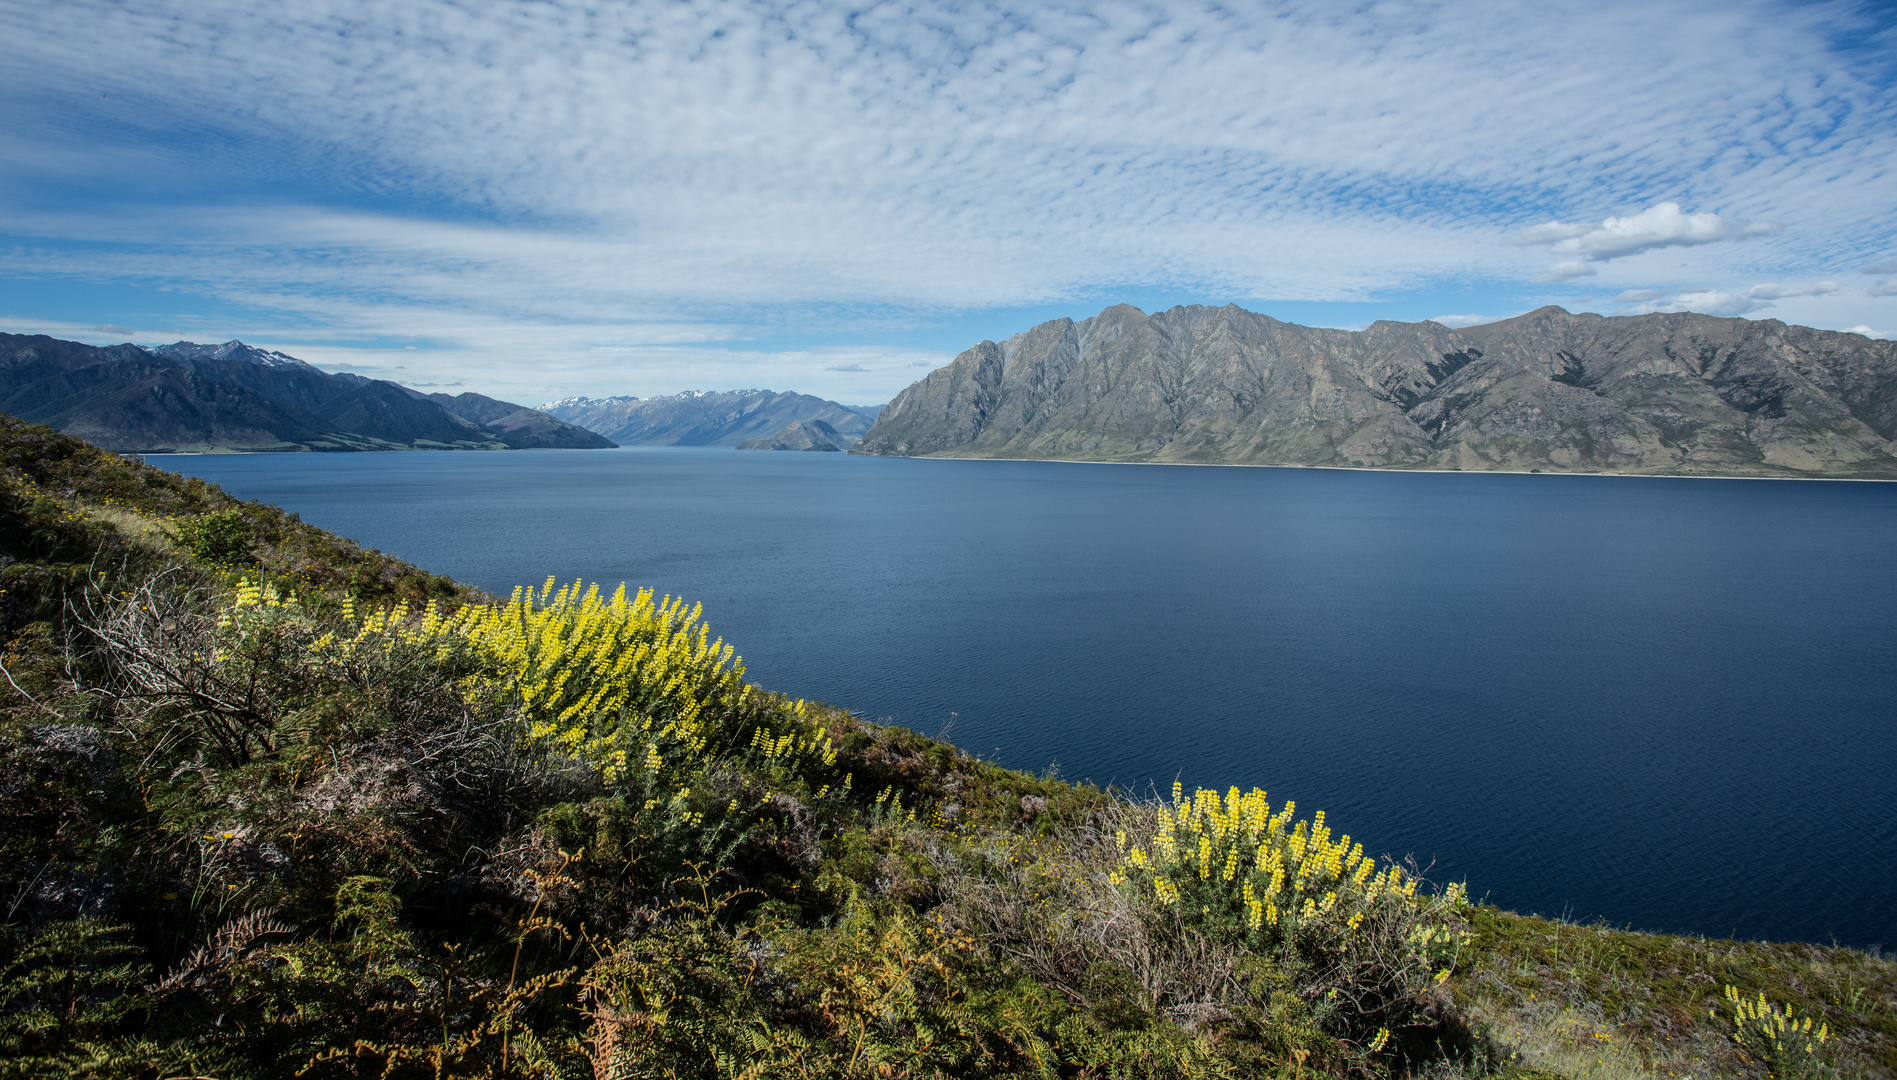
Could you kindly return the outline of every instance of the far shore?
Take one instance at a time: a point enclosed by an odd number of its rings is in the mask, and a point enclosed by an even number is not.
[[[846,457],[942,461],[1019,462],[1106,466],[1146,466],[1255,469],[1292,469],[1322,471],[1462,475],[1526,475],[1671,480],[1772,481],[1817,482],[1897,483],[1894,478],[1758,475],[1654,473],[1557,470],[1419,468],[1252,463],[1147,461],[1101,461],[1084,459],[979,457],[945,454],[917,455],[868,455],[845,450]],[[736,449],[714,445],[681,447],[676,444],[631,444],[608,448],[531,448],[509,451],[401,450],[340,451],[336,454],[516,453],[523,452],[596,452],[607,450],[702,449]],[[214,449],[202,451],[126,451],[118,453],[143,459],[206,456],[301,456],[318,452]]]

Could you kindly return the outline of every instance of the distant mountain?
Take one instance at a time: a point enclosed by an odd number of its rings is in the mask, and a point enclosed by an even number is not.
[[[1513,319],[1457,330],[1439,324],[1378,322],[1358,332],[1297,326],[1238,308],[1179,307],[1153,315],[1117,305],[1083,322],[1057,319],[998,344],[984,341],[896,396],[852,453],[866,454],[1414,468],[1586,471],[1704,475],[1897,478],[1897,343],[1780,323],[1684,314],[1605,317],[1548,307]]]
[[[821,420],[833,427],[847,447],[867,432],[881,407],[852,407],[801,393],[761,390],[740,390],[719,392],[690,391],[674,395],[642,399],[636,397],[570,398],[539,406],[542,412],[608,437],[621,444],[672,445],[731,445],[776,433],[791,423]]]
[[[217,346],[183,342],[147,350],[130,344],[103,348],[45,337],[0,334],[0,410],[118,451],[482,449],[612,446],[609,440],[520,406],[466,394],[479,402],[455,408],[395,383],[348,374],[329,374],[286,354],[261,350],[236,341]],[[489,420],[461,416],[468,407],[494,415]]]
[[[833,427],[821,419],[791,423],[771,436],[747,440],[736,445],[738,450],[771,450],[836,452],[845,449],[846,439]]]
[[[541,411],[469,392],[456,396],[429,394],[427,398],[461,419],[480,426],[512,448],[611,448],[617,444],[595,433],[553,417]]]

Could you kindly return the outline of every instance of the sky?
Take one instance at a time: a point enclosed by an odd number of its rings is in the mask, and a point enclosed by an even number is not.
[[[877,404],[972,345],[1113,305],[1235,304],[1295,323],[1356,328],[1381,318],[1471,325],[1552,304],[1609,315],[1682,310],[1897,335],[1897,5],[1736,0],[996,4],[363,0],[0,0],[0,276],[0,329],[97,343],[244,340],[336,370],[515,401],[757,387]]]

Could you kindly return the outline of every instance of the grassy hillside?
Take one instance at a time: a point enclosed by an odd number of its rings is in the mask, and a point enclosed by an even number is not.
[[[293,516],[0,417],[0,627],[5,636],[0,731],[0,1076],[193,1077],[608,1077],[1891,1076],[1897,1069],[1897,968],[1854,950],[1665,938],[1514,916],[1377,860],[1326,816],[1235,788],[1141,799],[998,768],[941,743],[748,685],[741,662],[683,601],[551,582],[499,601],[300,523]]]

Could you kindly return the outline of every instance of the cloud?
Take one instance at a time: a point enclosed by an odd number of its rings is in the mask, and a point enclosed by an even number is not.
[[[1878,297],[1897,296],[1897,283],[1889,280],[1880,280],[1873,283],[1865,289],[1865,295],[1872,297]]]
[[[1680,292],[1663,306],[1657,306],[1652,310],[1679,311],[1689,311],[1716,316],[1733,317],[1744,315],[1769,307],[1769,303],[1714,289],[1701,289]]]
[[[1493,316],[1485,315],[1465,314],[1463,315],[1442,315],[1433,317],[1430,321],[1452,328],[1460,328],[1484,324],[1499,321],[1510,316]]]
[[[1826,280],[1807,287],[1784,287],[1775,283],[1763,284],[1751,287],[1745,294],[1749,299],[1769,301],[1797,297],[1819,296],[1837,292],[1840,287],[1835,281]]]
[[[1582,277],[1593,276],[1598,273],[1597,268],[1585,260],[1571,260],[1555,264],[1544,271],[1534,279],[1539,282],[1555,282],[1571,280]]]
[[[1770,307],[1770,303],[1713,289],[1683,291],[1673,301],[1676,310],[1693,311],[1711,315],[1734,317],[1748,314]]]
[[[120,326],[75,322],[60,320],[0,316],[0,332],[28,335],[44,335],[96,345],[115,345],[131,340],[155,344],[177,340],[180,335],[169,335]]]
[[[1748,314],[1771,306],[1770,302],[1745,295],[1711,288],[1684,290],[1633,290],[1622,294],[1616,299],[1629,305],[1628,314],[1693,312],[1724,317],[1734,317]]]
[[[823,370],[834,372],[864,373],[872,370],[857,363],[849,363],[851,364],[834,365],[828,366]]]
[[[1843,332],[1861,334],[1872,339],[1889,340],[1893,335],[1875,330],[1867,325],[1861,324],[1846,328]]]
[[[1716,213],[1683,213],[1678,202],[1664,202],[1632,216],[1610,216],[1597,225],[1553,222],[1531,228],[1518,235],[1518,244],[1550,247],[1555,253],[1581,256],[1550,268],[1540,280],[1560,280],[1593,272],[1586,264],[1634,255],[1659,248],[1702,245],[1772,233],[1781,227],[1773,224],[1755,224],[1735,219],[1725,219]]]
[[[232,0],[68,0],[0,5],[0,28],[15,46],[0,55],[0,275],[170,288],[236,312],[218,335],[367,343],[426,339],[438,374],[471,364],[516,379],[591,385],[646,381],[659,344],[717,346],[790,325],[803,345],[762,352],[804,379],[808,354],[865,326],[1143,290],[1193,297],[1360,302],[1452,282],[1572,281],[1647,256],[1623,284],[1804,280],[1886,255],[1897,224],[1887,188],[1897,149],[1897,100],[1862,55],[1833,47],[1859,16],[1842,0],[1553,0],[1540,4],[1403,0],[1353,7],[1301,0],[1218,6],[937,0],[845,6],[758,0],[705,0],[689,5],[473,0],[311,0],[289,8]],[[73,321],[145,326],[144,313],[98,311]],[[1512,299],[1457,301],[1498,311]]]
[[[1897,260],[1888,260],[1870,264],[1862,267],[1859,272],[1869,275],[1897,273]]]
[[[1701,288],[1682,290],[1660,289],[1641,289],[1624,291],[1615,297],[1616,302],[1628,305],[1633,313],[1691,311],[1727,317],[1744,315],[1773,307],[1774,300],[1823,296],[1840,291],[1840,287],[1836,281],[1824,280],[1807,286],[1785,286],[1775,283],[1755,285],[1741,292],[1730,292],[1712,288]]]

